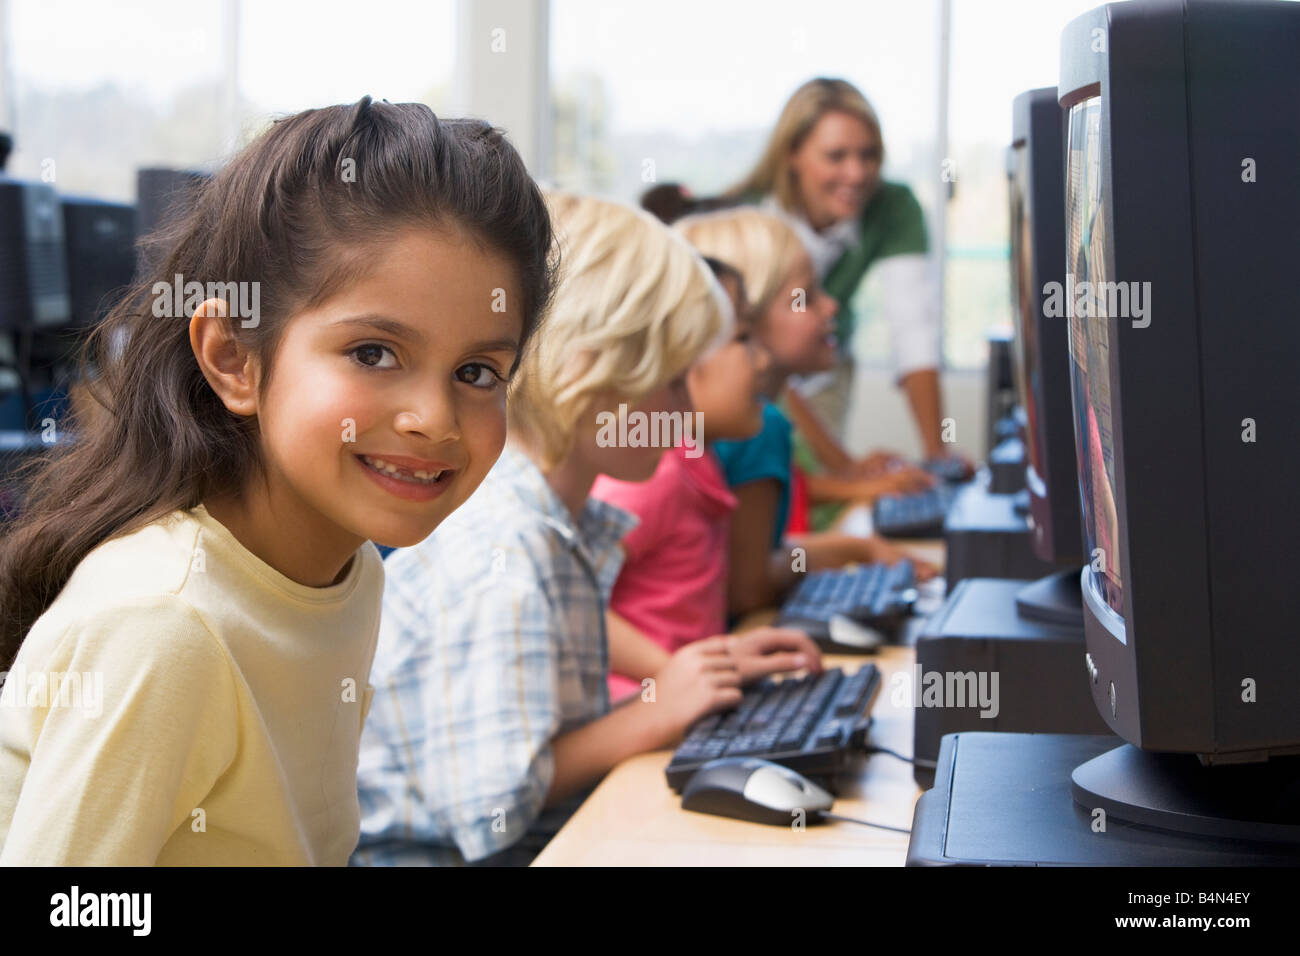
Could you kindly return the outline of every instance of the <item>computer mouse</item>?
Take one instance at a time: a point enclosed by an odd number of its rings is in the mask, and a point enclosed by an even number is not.
[[[886,642],[884,633],[852,619],[842,614],[832,614],[828,621],[829,640],[835,644],[863,650],[874,650]]]
[[[725,757],[705,763],[684,786],[682,803],[683,809],[769,824],[788,826],[797,821],[805,824],[821,822],[821,813],[831,809],[834,799],[828,792],[793,770],[770,761],[752,757]]]
[[[917,597],[912,607],[912,614],[917,617],[928,617],[938,611],[946,601],[946,582],[943,576],[938,576],[926,582],[921,582],[916,585]]]

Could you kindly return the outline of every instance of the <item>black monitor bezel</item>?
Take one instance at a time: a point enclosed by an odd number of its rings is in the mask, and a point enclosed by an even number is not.
[[[1212,635],[1210,613],[1198,329],[1193,248],[1182,0],[1108,4],[1071,21],[1062,33],[1059,103],[1064,110],[1096,94],[1103,99],[1102,161],[1105,226],[1111,238],[1106,264],[1107,274],[1113,281],[1150,281],[1153,306],[1148,327],[1134,329],[1129,319],[1108,318],[1112,360],[1109,373],[1114,431],[1120,560],[1124,581],[1122,642],[1117,638],[1103,603],[1090,584],[1091,567],[1083,569],[1085,632],[1094,675],[1090,686],[1100,714],[1115,732],[1136,746],[1161,751],[1204,752],[1214,748]],[[1116,126],[1127,133],[1117,149]],[[1152,223],[1160,223],[1159,235],[1152,242]],[[1156,382],[1151,368],[1163,371]]]
[[[1029,493],[1033,548],[1038,558],[1053,564],[1083,563],[1083,542],[1073,430],[1074,419],[1069,385],[1068,320],[1045,315],[1048,283],[1064,284],[1063,253],[1065,246],[1065,125],[1055,86],[1025,91],[1013,100],[1013,135],[1010,155],[1014,164],[1017,150],[1022,149],[1031,225],[1029,282],[1036,301],[1033,365],[1039,370],[1039,386],[1032,397],[1037,413],[1033,435],[1026,429],[1026,441],[1033,446],[1026,457],[1026,485]],[[1021,318],[1016,314],[1018,356],[1025,354]],[[1027,379],[1023,360],[1017,369],[1025,388],[1034,387]],[[1019,313],[1018,290],[1014,290],[1013,311]],[[1035,457],[1044,468],[1040,475],[1034,467]]]

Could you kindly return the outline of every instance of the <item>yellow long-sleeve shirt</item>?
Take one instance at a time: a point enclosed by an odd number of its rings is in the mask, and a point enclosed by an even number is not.
[[[309,588],[284,576],[252,554],[200,505],[98,546],[79,565],[58,597],[29,631],[0,694],[0,864],[137,865],[345,864],[360,834],[356,774],[360,733],[372,692],[367,680],[377,640],[383,573],[380,555],[369,542],[356,553],[342,582],[326,588]]]

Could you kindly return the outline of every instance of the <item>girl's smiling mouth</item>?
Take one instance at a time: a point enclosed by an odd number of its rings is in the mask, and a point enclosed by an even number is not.
[[[356,454],[354,457],[371,479],[386,490],[407,500],[426,501],[438,497],[449,484],[456,473],[455,469],[438,462],[399,457]]]

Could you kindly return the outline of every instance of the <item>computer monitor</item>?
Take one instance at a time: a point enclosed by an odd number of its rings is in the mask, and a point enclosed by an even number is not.
[[[36,329],[63,325],[68,320],[70,307],[65,257],[63,222],[56,192],[49,184],[13,179],[0,175],[0,329],[8,331]]]
[[[135,268],[136,213],[135,206],[82,197],[63,196],[62,201],[67,267],[71,299],[71,322],[81,328],[93,326],[105,316],[114,303],[113,296],[131,285]]]
[[[1015,328],[1015,357],[1019,402],[1025,418],[1024,438],[1026,449],[1025,482],[1029,497],[1029,521],[1033,551],[1039,559],[1055,564],[1073,564],[1077,567],[1046,578],[1024,589],[1016,602],[1021,613],[1047,622],[1083,627],[1078,565],[1084,563],[1070,386],[1067,324],[1064,315],[1044,315],[1053,295],[1063,296],[1065,273],[1062,254],[1065,246],[1065,126],[1055,87],[1026,91],[1013,101],[1013,140],[1008,153],[1012,297]]]
[[[1068,113],[1066,289],[1078,474],[1087,558],[1081,581],[1091,691],[1100,714],[1129,745],[1080,766],[1072,776],[1075,799],[1131,822],[1250,839],[1300,841],[1300,769],[1300,643],[1293,632],[1300,619],[1300,515],[1294,492],[1300,457],[1300,416],[1294,414],[1300,335],[1300,290],[1294,277],[1300,202],[1299,68],[1300,4],[1243,0],[1137,0],[1106,5],[1072,21],[1062,33],[1059,103]]]

